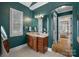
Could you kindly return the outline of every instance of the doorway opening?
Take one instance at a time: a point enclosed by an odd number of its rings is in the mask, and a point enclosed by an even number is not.
[[[73,10],[72,6],[62,6],[57,8],[56,8],[53,13],[53,43],[52,47],[53,51],[55,51],[62,54],[66,56],[72,56],[72,8]]]

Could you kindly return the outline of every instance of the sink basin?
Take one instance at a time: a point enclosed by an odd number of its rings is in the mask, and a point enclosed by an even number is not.
[[[49,35],[44,33],[32,32],[28,32],[27,35],[38,37],[43,37],[41,38],[46,37]]]

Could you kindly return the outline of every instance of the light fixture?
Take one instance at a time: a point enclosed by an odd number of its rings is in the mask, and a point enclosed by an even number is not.
[[[65,8],[67,6],[61,6],[61,8]]]
[[[31,22],[32,19],[29,17],[25,17],[24,23],[25,22]]]
[[[37,14],[39,15],[35,15],[35,18],[43,18],[44,14]]]

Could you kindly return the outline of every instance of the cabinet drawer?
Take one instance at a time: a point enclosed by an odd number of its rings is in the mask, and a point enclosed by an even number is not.
[[[31,36],[29,36],[28,40],[28,44],[32,49],[33,44],[33,40]]]

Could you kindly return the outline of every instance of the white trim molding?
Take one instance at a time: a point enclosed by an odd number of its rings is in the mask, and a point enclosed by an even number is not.
[[[52,52],[52,48],[48,48],[48,51]]]

